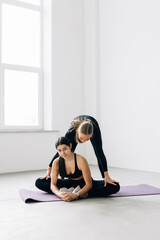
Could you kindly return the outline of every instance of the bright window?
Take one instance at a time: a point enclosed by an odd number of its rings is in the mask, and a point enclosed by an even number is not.
[[[33,10],[6,4],[2,4],[2,62],[5,63],[12,64],[29,66],[36,67],[40,67],[40,12],[34,11]]]
[[[36,73],[16,71],[14,70],[5,70],[4,83],[4,121],[6,126],[37,126],[38,124],[38,74]]]
[[[42,129],[42,108],[43,110],[42,103],[42,59],[41,59],[43,50],[42,45],[42,7],[41,0],[1,0],[1,42],[1,65],[0,86],[1,90],[0,94],[1,98],[0,107],[1,125],[1,129]]]

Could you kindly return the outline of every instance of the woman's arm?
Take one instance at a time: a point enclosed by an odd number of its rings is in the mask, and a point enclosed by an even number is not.
[[[68,193],[66,193],[60,192],[58,188],[57,187],[57,182],[59,171],[59,158],[55,160],[52,166],[52,172],[51,179],[51,183],[50,187],[52,192],[63,200],[66,201],[66,197]]]
[[[85,195],[92,187],[92,181],[90,169],[88,163],[86,159],[80,155],[77,154],[77,163],[78,167],[82,172],[85,183],[85,185],[78,193],[78,195]]]
[[[67,196],[70,194],[68,193],[66,193],[60,192],[58,188],[57,187],[57,182],[59,171],[59,158],[57,159],[53,162],[52,169],[51,181],[51,185],[50,187],[52,192],[59,197],[64,201],[70,201],[75,199],[76,197],[77,199],[77,195],[73,195],[72,197],[73,198],[69,200],[67,199],[71,197]]]
[[[59,197],[62,197],[59,195],[61,195],[59,190],[56,185],[57,183],[58,176],[59,172],[59,159],[56,159],[53,163],[52,168],[51,181],[51,185],[50,187],[52,192],[55,194]]]

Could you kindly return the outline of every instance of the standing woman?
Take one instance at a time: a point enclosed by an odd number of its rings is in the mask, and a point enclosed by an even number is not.
[[[83,143],[89,140],[90,140],[97,158],[98,164],[101,174],[104,179],[104,187],[108,183],[115,185],[116,182],[118,183],[117,181],[113,180],[109,175],[107,165],[107,161],[102,148],[102,143],[101,132],[98,124],[96,120],[92,116],[86,115],[82,115],[75,117],[71,123],[70,127],[65,135],[71,142],[72,146],[71,151],[74,152],[78,143]],[[45,178],[47,181],[50,176],[53,161],[59,156],[58,151],[51,161],[48,168],[46,175],[42,178],[43,182]]]

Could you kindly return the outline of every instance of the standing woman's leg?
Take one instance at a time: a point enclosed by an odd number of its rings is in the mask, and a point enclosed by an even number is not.
[[[103,151],[102,144],[102,138],[100,129],[98,124],[96,120],[94,122],[94,134],[92,138],[90,140],[94,150],[95,154],[97,158],[98,164],[102,177],[104,177],[104,172],[107,171],[108,171],[107,164],[107,160],[105,155]]]
[[[91,197],[105,197],[109,195],[117,193],[120,189],[120,187],[119,183],[114,183],[117,185],[115,185],[108,183],[107,184],[105,188],[104,183],[104,181],[102,180],[92,180],[92,189],[88,192],[88,196]]]

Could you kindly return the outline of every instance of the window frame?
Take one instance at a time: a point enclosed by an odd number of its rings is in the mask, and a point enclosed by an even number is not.
[[[23,131],[32,130],[43,130],[43,70],[42,72],[43,66],[43,60],[42,62],[43,56],[43,0],[40,0],[40,6],[16,0],[0,0],[0,17],[1,15],[0,22],[0,57],[1,55],[0,62],[0,131],[8,131],[25,130]],[[37,11],[40,13],[40,65],[39,67],[35,67],[19,65],[4,63],[2,63],[2,4],[8,4],[10,5],[32,10]],[[14,125],[6,126],[4,120],[4,80],[5,82],[4,75],[4,71],[6,70],[13,70],[29,72],[33,72],[38,74],[38,125],[36,126],[32,126],[24,125],[26,126],[20,125]]]

